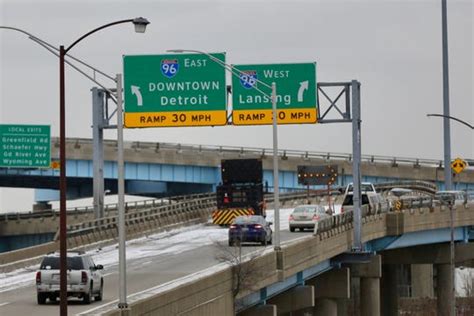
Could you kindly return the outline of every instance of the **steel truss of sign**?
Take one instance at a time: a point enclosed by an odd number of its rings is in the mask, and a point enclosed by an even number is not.
[[[316,93],[318,107],[317,116],[317,123],[325,124],[330,123],[348,123],[352,122],[351,107],[352,109],[352,95],[351,93],[353,82],[319,82],[317,85],[317,95]],[[231,85],[227,85],[227,102],[232,99],[232,89]],[[232,112],[227,113],[227,123],[231,125]]]

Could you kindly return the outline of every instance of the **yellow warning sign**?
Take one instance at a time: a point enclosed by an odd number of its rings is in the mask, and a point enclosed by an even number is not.
[[[260,109],[256,110],[234,110],[232,116],[234,126],[235,125],[271,125],[273,122],[273,112],[271,109],[267,110]],[[316,123],[317,119],[317,110],[313,108],[301,108],[299,109],[293,109],[277,110],[278,117],[277,122],[279,124],[312,123]]]
[[[451,167],[453,171],[457,174],[461,173],[468,165],[464,160],[460,158],[457,158],[451,163]]]
[[[50,167],[50,168],[55,169],[60,169],[60,162],[55,160],[53,160],[52,162],[51,160]]]

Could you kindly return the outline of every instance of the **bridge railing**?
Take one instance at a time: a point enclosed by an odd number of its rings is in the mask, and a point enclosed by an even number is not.
[[[126,142],[124,145],[126,149],[139,150],[147,150],[157,152],[162,150],[185,151],[189,151],[201,153],[206,152],[222,154],[228,153],[233,154],[256,156],[263,156],[273,154],[273,149],[269,148],[248,147],[228,146],[204,145],[195,145],[176,143],[142,142],[137,141],[135,142]],[[400,157],[377,155],[362,155],[362,161],[366,161],[371,163],[378,162],[394,164],[410,164],[416,166],[443,166],[443,160],[418,158]],[[352,161],[352,154],[344,153],[335,153],[311,151],[280,149],[278,155],[282,157],[293,157],[307,159],[318,159],[331,160],[329,159]],[[76,138],[74,139],[67,139],[68,143],[72,143],[74,146],[87,145],[91,146],[91,140],[83,138]],[[105,140],[104,145],[110,147],[117,148],[117,142],[113,140]],[[51,142],[58,142],[55,138]]]
[[[436,184],[429,182],[425,181],[413,180],[408,180],[406,181],[401,181],[387,182],[375,183],[374,185],[377,190],[390,190],[394,188],[404,188],[419,191],[425,192],[433,195],[438,191]]]
[[[196,194],[184,195],[166,197],[155,199],[149,199],[141,201],[130,202],[126,202],[124,206],[128,209],[145,207],[169,204],[179,201],[186,200],[191,200],[196,198],[208,196],[211,193],[200,193]],[[23,213],[6,213],[0,214],[0,221],[18,220],[25,219],[40,218],[55,217],[59,216],[59,209],[54,209],[50,210],[46,210]],[[94,206],[85,206],[83,207],[78,207],[68,208],[66,211],[68,215],[80,215],[94,212]],[[110,203],[105,205],[104,206],[104,212],[106,215],[112,212],[116,212],[118,208],[118,203]]]
[[[135,202],[127,204],[125,210],[125,226],[131,226],[138,222],[146,222],[158,219],[163,219],[172,216],[185,220],[187,219],[186,214],[192,212],[213,207],[216,203],[214,194],[200,194],[191,199],[184,198],[170,204],[163,205],[160,203],[154,203],[154,201]],[[87,233],[91,231],[96,230],[116,228],[118,223],[117,216],[110,216],[99,219],[92,220],[73,225],[68,225],[68,236],[75,236]]]

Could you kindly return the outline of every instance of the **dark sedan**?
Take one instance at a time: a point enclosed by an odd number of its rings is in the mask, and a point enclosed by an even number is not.
[[[257,242],[263,245],[272,244],[272,231],[270,225],[273,223],[267,222],[263,216],[251,215],[253,216],[241,216],[237,217],[231,225],[229,229],[229,246],[233,246],[237,242],[241,243],[248,242]]]

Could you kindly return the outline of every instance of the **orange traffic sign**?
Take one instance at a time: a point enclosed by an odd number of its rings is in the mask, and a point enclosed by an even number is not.
[[[53,169],[59,169],[60,167],[60,162],[55,160],[53,160],[52,162],[51,160],[50,168]]]
[[[451,164],[451,167],[453,171],[457,174],[461,173],[468,165],[464,160],[460,158],[456,158]]]

